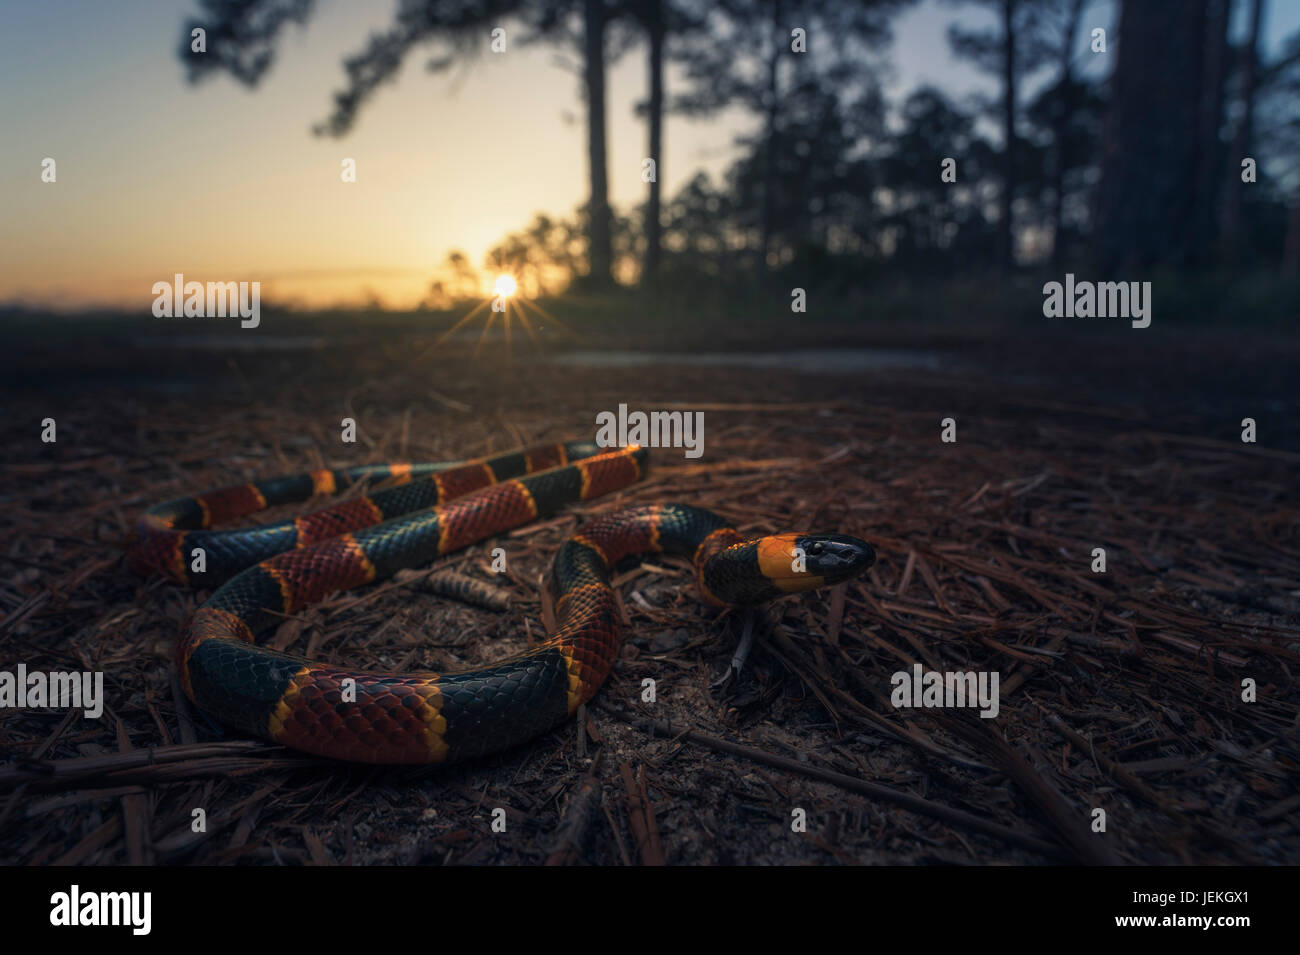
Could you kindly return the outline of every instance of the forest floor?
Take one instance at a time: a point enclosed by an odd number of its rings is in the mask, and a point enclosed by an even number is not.
[[[422,321],[296,319],[255,329],[55,320],[0,330],[4,401],[0,512],[0,669],[103,671],[108,705],[99,720],[64,710],[10,710],[0,726],[0,863],[678,864],[1293,863],[1300,861],[1300,632],[1300,410],[1294,378],[1300,343],[1279,333],[1103,326],[805,326],[781,334],[611,335],[583,326],[579,342],[488,339],[475,356],[473,337],[440,347]],[[122,555],[135,520],[152,503],[226,484],[334,465],[470,457],[536,440],[592,437],[596,412],[628,409],[703,411],[704,455],[657,449],[645,482],[449,557],[445,565],[505,588],[510,606],[500,613],[421,593],[422,573],[335,596],[282,624],[271,645],[365,667],[441,670],[519,650],[542,631],[538,583],[559,543],[590,516],[625,504],[671,500],[714,508],[746,531],[833,530],[869,539],[879,554],[871,575],[840,589],[785,598],[760,615],[758,641],[739,678],[714,687],[736,648],[742,615],[704,609],[678,559],[634,560],[618,576],[628,634],[622,658],[584,719],[499,756],[453,767],[384,769],[332,764],[228,733],[192,709],[176,689],[171,647],[202,594],[131,574]],[[1001,686],[996,719],[954,709],[895,709],[892,674],[925,670],[997,672]],[[510,555],[505,578],[491,574],[486,556],[497,545]],[[357,444],[339,442],[343,416],[356,418]],[[43,418],[56,419],[57,443],[39,441]],[[1257,442],[1240,440],[1244,417],[1256,419]],[[191,832],[193,809],[205,809],[207,832]],[[941,419],[952,417],[957,441],[941,441]],[[654,705],[641,702],[644,679],[657,686]],[[1106,572],[1092,571],[1097,547],[1106,550]]]

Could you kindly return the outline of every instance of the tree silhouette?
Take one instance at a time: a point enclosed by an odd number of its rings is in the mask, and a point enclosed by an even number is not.
[[[673,110],[689,115],[707,115],[736,104],[760,117],[758,186],[755,259],[760,273],[767,269],[778,224],[779,137],[786,115],[797,106],[789,91],[807,84],[813,75],[844,90],[877,82],[870,58],[890,41],[890,18],[909,0],[867,0],[851,4],[836,0],[718,0],[706,6],[702,28],[692,31],[673,53],[682,66],[689,88],[674,99]],[[801,30],[806,52],[796,52],[794,30]]]
[[[1042,12],[1039,0],[952,0],[956,3],[979,4],[998,15],[999,27],[995,30],[971,30],[956,24],[950,25],[948,33],[949,43],[955,55],[969,60],[980,70],[999,77],[1001,85],[1000,102],[997,110],[1002,132],[1001,170],[1002,174],[996,241],[996,264],[1004,271],[1011,268],[1015,258],[1013,210],[1018,181],[1018,92],[1021,81],[1044,65],[1051,52],[1044,44],[1038,22]]]
[[[525,28],[520,44],[539,41],[575,43],[569,21],[580,14],[581,29],[576,39],[582,60],[584,94],[588,107],[588,148],[590,195],[583,214],[588,240],[589,281],[600,286],[610,281],[612,259],[605,121],[606,28],[614,13],[604,0],[563,0],[557,3],[538,3],[525,0],[400,0],[392,26],[369,37],[363,50],[343,61],[348,84],[333,94],[333,108],[327,119],[313,127],[318,135],[344,136],[352,129],[362,106],[385,84],[392,81],[408,54],[418,47],[432,46],[435,53],[426,65],[431,72],[444,71],[460,58],[476,55],[490,42],[490,30],[509,20]],[[256,86],[273,63],[276,44],[288,23],[305,24],[314,9],[314,0],[198,0],[204,15],[186,21],[180,54],[192,83],[223,71],[249,86]],[[201,54],[191,49],[191,31],[200,27],[207,31],[207,51]]]
[[[1073,166],[1081,165],[1085,152],[1080,141],[1078,118],[1094,97],[1087,85],[1077,78],[1074,68],[1075,49],[1081,17],[1087,0],[1054,0],[1043,4],[1042,17],[1038,25],[1045,48],[1044,59],[1055,59],[1057,72],[1053,81],[1034,100],[1026,110],[1027,117],[1051,133],[1051,155],[1047,183],[1050,195],[1049,227],[1053,236],[1051,259],[1053,264],[1059,266],[1063,260],[1065,245],[1063,231],[1066,175]],[[1086,135],[1095,136],[1096,129],[1088,129]]]
[[[1106,119],[1094,241],[1101,268],[1108,272],[1134,267],[1190,265],[1188,235],[1199,224],[1193,202],[1206,152],[1214,145],[1201,140],[1206,124],[1203,113],[1213,94],[1205,89],[1205,60],[1209,14],[1206,0],[1123,0],[1120,15],[1120,43]]]
[[[1240,53],[1240,97],[1242,109],[1237,124],[1227,166],[1230,185],[1237,172],[1236,166],[1242,158],[1250,155],[1253,134],[1256,94],[1258,86],[1259,36],[1266,5],[1264,0],[1250,0],[1250,17],[1246,41]],[[1238,257],[1241,225],[1242,190],[1233,184],[1226,191],[1222,220],[1220,240],[1227,258],[1234,261]]]
[[[641,282],[650,286],[656,280],[662,255],[663,217],[661,183],[664,175],[663,148],[663,123],[666,110],[665,69],[670,41],[679,35],[703,29],[705,5],[692,6],[688,0],[623,0],[623,8],[643,33],[647,44],[647,100],[638,106],[638,113],[645,116],[647,125],[647,158],[653,160],[655,175],[647,184],[647,197],[644,212],[644,245],[641,269]]]
[[[994,167],[995,151],[975,132],[975,118],[958,110],[943,92],[933,87],[923,87],[908,96],[901,109],[903,125],[889,145],[888,153],[877,162],[885,195],[882,225],[883,251],[902,267],[930,272],[993,264],[990,226],[981,211],[986,185]],[[941,158],[960,157],[956,183],[944,183],[939,176]]]

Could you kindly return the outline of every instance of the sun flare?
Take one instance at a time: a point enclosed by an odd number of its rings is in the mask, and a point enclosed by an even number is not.
[[[464,327],[482,316],[482,327],[473,348],[473,357],[477,357],[484,344],[500,341],[507,355],[511,353],[512,339],[516,326],[523,330],[536,348],[541,346],[539,335],[561,335],[575,341],[581,340],[561,319],[542,306],[534,297],[537,293],[536,284],[532,282],[522,289],[518,279],[510,273],[500,272],[492,279],[493,270],[485,273],[484,278],[490,281],[490,291],[487,297],[479,301],[440,334],[431,347],[436,348],[454,336]]]

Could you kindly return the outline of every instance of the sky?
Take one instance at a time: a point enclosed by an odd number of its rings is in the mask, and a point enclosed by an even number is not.
[[[396,0],[321,0],[307,27],[288,26],[272,69],[255,91],[221,75],[190,86],[176,54],[182,23],[196,8],[184,0],[0,0],[0,300],[67,310],[97,305],[149,309],[153,284],[181,272],[189,281],[261,281],[263,298],[317,306],[378,300],[395,309],[417,305],[448,251],[462,249],[477,267],[491,246],[540,212],[568,216],[587,196],[584,114],[578,76],[556,64],[553,48],[508,45],[504,54],[485,53],[445,74],[428,74],[419,49],[409,57],[396,83],[381,89],[363,109],[352,133],[341,139],[314,136],[310,128],[328,115],[332,92],[343,86],[342,59],[360,49],[367,34],[390,24]],[[944,31],[954,19],[978,25],[984,13],[925,0],[896,19],[889,93],[895,96],[928,81],[958,95],[991,89],[990,80],[950,57]],[[645,95],[645,53],[636,48],[610,69],[608,84],[610,200],[623,209],[642,201],[645,130],[632,108]],[[734,141],[754,120],[735,110],[709,120],[667,119],[660,180],[669,197],[700,169],[719,174],[736,156]],[[1274,0],[1266,28],[1266,51],[1300,26],[1300,0]],[[1098,0],[1084,19],[1110,28],[1113,3]],[[341,181],[342,160],[356,160],[357,182]],[[53,157],[58,181],[41,182],[41,163]],[[1083,69],[1106,71],[1083,55]]]

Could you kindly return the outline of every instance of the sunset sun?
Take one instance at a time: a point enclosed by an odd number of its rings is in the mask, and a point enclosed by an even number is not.
[[[504,274],[496,279],[493,288],[494,294],[501,297],[508,298],[514,295],[517,290],[517,282],[512,276]]]

